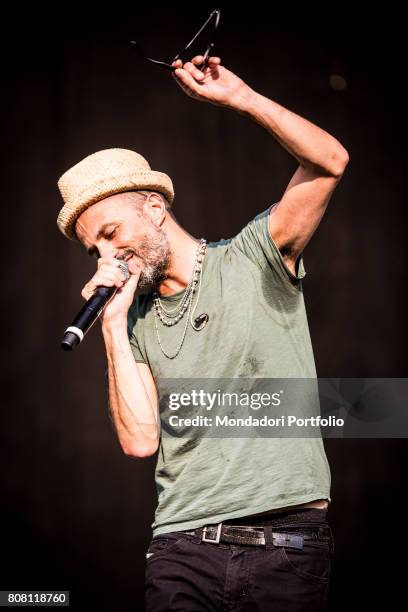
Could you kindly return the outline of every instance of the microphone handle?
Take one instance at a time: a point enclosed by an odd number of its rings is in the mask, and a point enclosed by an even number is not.
[[[99,316],[109,299],[117,290],[116,286],[107,287],[99,286],[94,293],[82,308],[71,324],[66,330],[61,345],[64,351],[71,351],[75,346],[81,342],[84,336]]]

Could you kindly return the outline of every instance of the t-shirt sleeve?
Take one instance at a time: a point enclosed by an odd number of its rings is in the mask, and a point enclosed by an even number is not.
[[[272,207],[276,205],[276,203],[268,207],[268,209],[260,213],[245,226],[236,236],[231,239],[230,246],[231,253],[240,253],[246,256],[256,265],[265,271],[272,272],[278,281],[295,286],[299,284],[306,274],[303,259],[303,253],[300,254],[296,262],[296,274],[293,274],[286,264],[280,251],[271,237],[269,230],[269,213]]]
[[[137,336],[138,318],[138,306],[134,304],[129,310],[128,315],[128,336],[130,345],[136,362],[147,363],[146,359],[142,352]]]
[[[146,361],[141,352],[139,344],[136,338],[133,333],[134,332],[130,332],[129,335],[129,341],[131,346],[132,352],[136,362],[146,363]]]

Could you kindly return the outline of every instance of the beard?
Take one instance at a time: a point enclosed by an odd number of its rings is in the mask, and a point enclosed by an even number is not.
[[[150,225],[148,233],[144,234],[139,243],[137,250],[130,247],[124,251],[123,256],[125,257],[129,254],[139,257],[142,262],[142,270],[139,277],[138,288],[143,292],[149,292],[157,289],[158,285],[167,278],[171,259],[171,250],[169,241],[164,231],[156,226]]]

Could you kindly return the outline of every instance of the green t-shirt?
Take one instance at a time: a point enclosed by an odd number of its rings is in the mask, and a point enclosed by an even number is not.
[[[147,363],[160,390],[160,379],[207,379],[317,378],[305,306],[301,279],[305,276],[302,253],[298,258],[295,276],[289,269],[268,231],[268,214],[273,205],[255,217],[232,239],[209,242],[203,263],[200,294],[195,316],[205,312],[210,316],[203,330],[195,331],[189,323],[183,345],[177,357],[170,359],[163,354],[158,342],[152,303],[152,294],[138,295],[129,311],[128,322],[130,344],[136,361]],[[184,438],[161,435],[155,474],[158,503],[152,528],[154,536],[162,533],[191,529],[212,523],[324,498],[330,500],[330,470],[321,437],[226,437],[220,438],[200,436]],[[158,320],[159,338],[166,352],[172,355],[178,347],[186,320],[187,312],[177,325],[166,327]],[[184,290],[161,299],[168,311],[183,298]]]

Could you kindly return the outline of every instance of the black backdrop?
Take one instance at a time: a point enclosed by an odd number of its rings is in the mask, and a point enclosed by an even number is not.
[[[80,290],[95,268],[79,245],[68,242],[57,229],[56,216],[62,203],[55,183],[62,172],[88,154],[107,147],[132,148],[146,157],[153,168],[170,174],[175,185],[175,216],[192,235],[210,240],[233,236],[254,216],[280,197],[298,164],[264,129],[235,112],[188,99],[168,73],[140,62],[126,42],[136,35],[157,58],[170,59],[189,38],[211,10],[163,7],[126,14],[118,5],[87,18],[73,6],[63,15],[18,13],[6,22],[2,36],[4,127],[2,166],[3,315],[2,320],[3,425],[1,429],[1,589],[70,589],[73,609],[94,603],[101,610],[142,610],[144,559],[156,502],[153,475],[156,457],[140,460],[124,457],[109,421],[104,374],[106,360],[98,324],[78,350],[69,355],[60,351],[60,336],[82,302]],[[321,224],[304,253],[306,276],[303,285],[318,373],[322,377],[402,377],[406,375],[404,334],[406,305],[405,228],[404,98],[398,92],[404,84],[403,41],[397,22],[372,12],[358,19],[345,9],[336,13],[271,13],[252,5],[251,11],[225,9],[215,54],[254,89],[321,126],[340,140],[350,154],[350,162]],[[324,441],[332,472],[332,504],[329,515],[337,543],[331,591],[331,610],[359,609],[359,605],[397,598],[398,552],[404,545],[397,528],[404,493],[405,439]],[[331,86],[334,73],[343,77],[348,85],[342,91]]]

